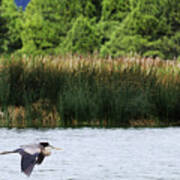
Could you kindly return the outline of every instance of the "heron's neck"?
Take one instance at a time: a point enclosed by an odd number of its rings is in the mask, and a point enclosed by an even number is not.
[[[4,155],[13,153],[17,153],[14,151],[3,151],[5,152],[1,152],[0,155]]]
[[[42,150],[42,152],[44,156],[48,156],[51,155],[51,151],[47,148],[46,148]]]

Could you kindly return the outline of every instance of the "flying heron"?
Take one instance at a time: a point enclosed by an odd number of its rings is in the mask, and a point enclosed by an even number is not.
[[[40,165],[43,161],[45,157],[45,156],[49,156],[51,153],[51,149],[61,150],[61,148],[57,148],[51,145],[47,142],[41,142],[37,144],[24,145],[17,149],[12,151],[5,151],[0,153],[0,155],[3,155],[13,153],[19,153],[21,156],[21,171],[25,173],[29,177],[33,169],[36,164]]]

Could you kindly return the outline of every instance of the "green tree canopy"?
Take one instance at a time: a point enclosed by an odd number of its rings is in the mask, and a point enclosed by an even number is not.
[[[116,57],[137,53],[143,56],[150,56],[154,57],[158,56],[162,58],[169,59],[180,57],[180,5],[179,0],[94,0],[31,0],[24,12],[15,6],[14,0],[0,0],[0,53],[10,53],[15,52],[31,54],[50,54],[66,52],[81,53],[91,53],[97,51],[103,56],[108,56]]]
[[[175,34],[180,31],[179,30],[180,11],[177,10],[178,9],[180,10],[180,4],[175,0],[170,1],[168,0],[157,1],[151,0],[140,0],[134,4],[131,0],[131,6],[134,7],[131,11],[122,22],[120,25],[112,35],[110,40],[101,48],[101,53],[104,57],[104,55],[110,55],[114,57],[120,56],[122,55],[126,55],[130,53],[138,53],[145,56],[159,56],[163,58],[170,58],[177,57],[179,52],[178,51],[180,46],[179,41],[179,33]],[[167,48],[164,47],[164,43],[166,44]]]
[[[104,21],[108,21],[112,20],[119,21],[121,22],[126,16],[130,11],[130,1],[128,0],[103,0],[102,3],[102,14],[101,19]]]
[[[41,0],[31,0],[24,14],[23,24],[23,28],[21,36],[23,43],[23,47],[22,51],[26,53],[31,53],[36,51],[38,53],[42,52],[49,53],[54,53],[56,49],[64,40],[66,36],[68,31],[72,28],[73,24],[79,16],[83,15],[87,17],[93,17],[96,13],[96,6],[100,5],[96,2],[91,0],[88,1],[74,0],[65,1],[67,0],[45,0],[47,1]]]
[[[13,0],[1,0],[0,5],[0,44],[1,42],[0,52],[13,52],[18,49],[21,48],[22,45],[20,37],[20,20],[22,16],[22,12],[20,9],[18,10]]]
[[[69,52],[83,54],[87,53],[92,53],[98,49],[99,49],[100,43],[99,35],[95,27],[95,22],[86,17],[81,16],[76,19],[76,20],[73,24],[72,28],[71,29],[68,33],[64,42],[61,47],[61,49],[64,49],[64,52]]]

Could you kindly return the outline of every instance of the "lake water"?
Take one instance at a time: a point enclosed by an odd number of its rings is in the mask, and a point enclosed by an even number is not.
[[[82,129],[64,129],[42,130],[16,130],[0,129],[0,151],[17,149],[19,145],[43,141],[48,141],[55,146],[63,148],[63,151],[53,151],[51,156],[47,157],[41,166],[35,166],[34,171],[29,179],[36,180],[107,180],[180,180],[180,128],[148,129],[96,129],[84,128]],[[0,155],[0,180],[22,180],[27,178],[20,170],[20,156],[17,154],[12,154],[8,155]]]

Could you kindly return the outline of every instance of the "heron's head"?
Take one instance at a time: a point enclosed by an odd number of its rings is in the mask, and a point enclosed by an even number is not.
[[[44,147],[45,148],[49,148],[57,150],[63,150],[60,148],[58,148],[51,145],[47,142],[40,142],[40,145]]]
[[[40,145],[44,147],[44,148],[49,146],[51,145],[47,142],[40,142]]]
[[[51,153],[51,149],[61,150],[61,148],[58,148],[51,145],[47,142],[40,142],[40,145],[43,146],[42,152],[44,156],[49,156]]]

